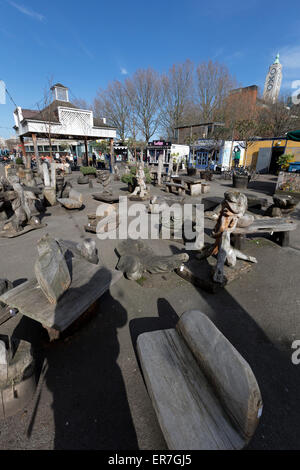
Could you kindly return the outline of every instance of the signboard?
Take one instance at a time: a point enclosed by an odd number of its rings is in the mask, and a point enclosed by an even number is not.
[[[152,142],[148,142],[148,146],[153,147],[171,147],[171,142],[168,142],[160,140],[156,140]]]

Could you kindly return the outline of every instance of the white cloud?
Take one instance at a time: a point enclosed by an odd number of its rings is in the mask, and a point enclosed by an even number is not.
[[[8,3],[13,7],[22,13],[39,21],[44,21],[45,19],[45,17],[41,14],[29,9],[26,7],[22,5],[16,3],[12,1],[8,0]]]
[[[127,68],[121,67],[121,74],[123,75],[127,75],[128,73],[129,72],[125,69]]]
[[[280,49],[280,61],[283,67],[283,78],[286,86],[289,80],[291,82],[295,80],[300,80],[300,45],[296,45],[292,46],[286,46]]]

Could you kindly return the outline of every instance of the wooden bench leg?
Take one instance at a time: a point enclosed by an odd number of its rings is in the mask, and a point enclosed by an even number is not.
[[[241,234],[232,234],[231,238],[231,242],[235,249],[236,248],[238,250],[243,250],[245,245],[245,235]]]
[[[276,232],[272,235],[271,240],[283,247],[289,247],[290,245],[290,233],[289,231],[286,231],[282,232]]]

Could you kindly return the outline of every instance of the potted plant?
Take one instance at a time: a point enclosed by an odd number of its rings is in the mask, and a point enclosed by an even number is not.
[[[289,167],[290,163],[294,158],[294,155],[292,154],[284,154],[278,157],[280,158],[277,159],[277,163],[280,167],[280,170],[283,171],[287,171]]]
[[[15,161],[16,165],[23,165],[24,167],[23,160],[21,157],[17,157]]]
[[[122,182],[128,185],[128,190],[130,193],[134,192],[135,187],[136,188],[137,183],[136,174],[137,168],[138,167],[134,166],[130,168],[130,173],[128,174],[124,174],[121,179]],[[146,180],[146,184],[150,184],[152,180],[150,175],[149,170],[146,166],[144,169]]]
[[[95,178],[96,176],[97,171],[95,167],[87,166],[89,167],[81,167],[80,170],[83,176],[88,176],[90,178]]]
[[[245,189],[247,188],[251,178],[251,176],[248,171],[244,170],[245,169],[242,169],[238,170],[234,170],[233,175],[233,187],[239,189]]]

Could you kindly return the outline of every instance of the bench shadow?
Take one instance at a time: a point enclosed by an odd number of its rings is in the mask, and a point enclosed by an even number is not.
[[[44,384],[52,394],[52,410],[55,427],[55,434],[53,446],[54,450],[138,450],[137,438],[129,406],[124,382],[121,370],[117,362],[120,351],[117,330],[127,324],[127,312],[119,302],[107,291],[87,312],[62,333],[60,339],[50,344],[45,338],[45,331],[38,322],[39,336],[31,339],[37,349],[40,362],[48,365],[44,375]],[[49,406],[47,401],[44,405],[41,393],[35,399],[35,405],[27,433],[29,439],[34,429],[36,417],[40,407]],[[28,338],[24,331],[24,323],[16,334],[21,333]],[[88,291],[88,283],[82,287]],[[41,334],[44,340],[41,345]],[[24,318],[24,322],[30,319]],[[42,411],[43,417],[46,412]]]
[[[158,317],[150,317],[140,318],[134,319],[129,322],[129,328],[132,342],[137,359],[139,363],[139,361],[136,348],[137,344],[137,339],[141,334],[156,331],[175,328],[177,323],[179,320],[179,316],[167,300],[163,298],[157,299]]]

